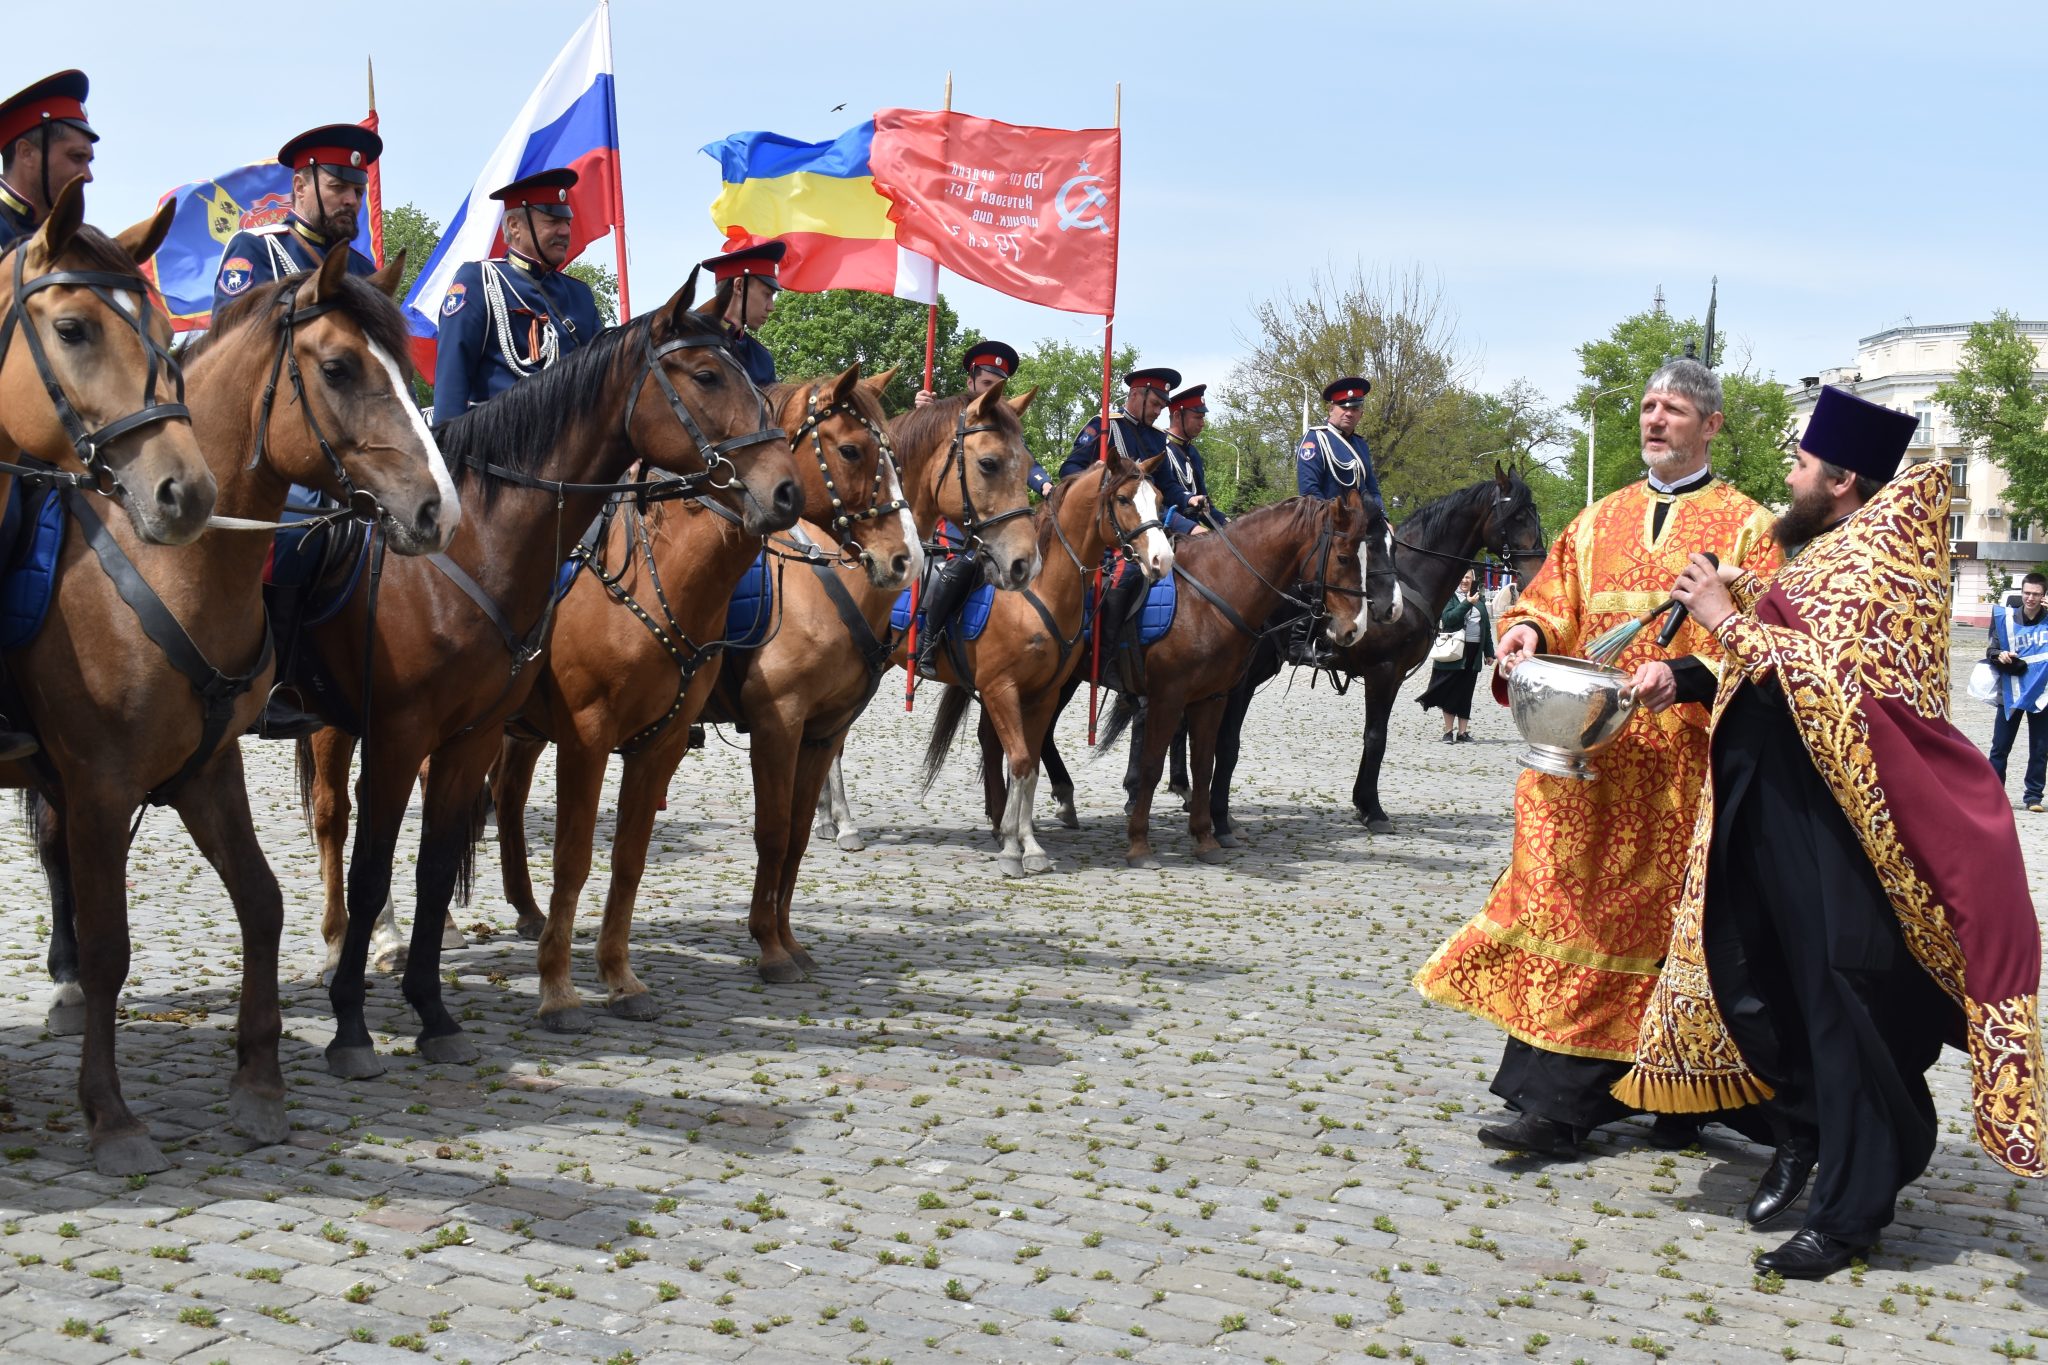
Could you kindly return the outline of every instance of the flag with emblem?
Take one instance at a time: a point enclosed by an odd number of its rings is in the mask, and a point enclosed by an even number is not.
[[[870,163],[874,189],[889,201],[896,242],[971,280],[1025,301],[1068,311],[1108,315],[1114,308],[1120,211],[1120,133],[1115,129],[1062,129],[1014,125],[954,112],[884,109],[874,115]]]
[[[234,262],[221,259],[224,247],[237,232],[283,220],[290,210],[292,173],[273,159],[240,167],[214,178],[181,186],[161,197],[177,205],[169,234],[155,255],[141,267],[162,297],[176,331],[202,329],[210,326],[214,282],[223,270],[233,270]],[[363,214],[353,246],[375,261],[370,215]]]
[[[503,205],[489,197],[498,188],[546,169],[568,168],[580,177],[566,200],[575,213],[568,254],[572,260],[594,241],[623,228],[623,202],[619,177],[619,143],[608,15],[602,5],[578,29],[535,88],[485,163],[403,304],[416,365],[426,374],[433,374],[438,323],[457,270],[465,263],[503,255]]]

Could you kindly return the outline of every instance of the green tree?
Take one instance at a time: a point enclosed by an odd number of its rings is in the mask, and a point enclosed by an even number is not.
[[[1102,350],[1048,338],[1020,355],[1019,369],[1006,389],[1013,394],[1036,388],[1032,404],[1022,416],[1027,446],[1042,467],[1055,476],[1088,419],[1099,415],[1102,403]],[[1121,376],[1138,366],[1138,351],[1127,344],[1114,354],[1112,402],[1120,401],[1122,395]]]
[[[1934,391],[1933,400],[1947,409],[1957,430],[1968,442],[1981,446],[2008,477],[2004,499],[2009,517],[2039,522],[2048,519],[2048,406],[2041,377],[2042,361],[2035,343],[2020,332],[2015,315],[1999,310],[1989,322],[1972,324],[1955,377]]]
[[[882,398],[891,411],[908,409],[922,380],[928,313],[926,305],[886,295],[850,290],[833,290],[816,293],[779,293],[774,310],[758,334],[776,360],[779,375],[789,378],[834,374],[858,360],[865,375],[893,368],[897,371]],[[961,329],[957,315],[941,295],[935,353],[934,380],[938,393],[955,392],[965,383],[959,357],[979,336]]]

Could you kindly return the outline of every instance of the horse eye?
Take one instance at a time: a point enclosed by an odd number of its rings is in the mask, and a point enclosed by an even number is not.
[[[321,372],[324,378],[331,384],[340,385],[348,381],[350,374],[348,366],[337,360],[328,360],[321,363]]]
[[[979,461],[979,468],[984,474],[992,476],[998,473],[1000,469],[1000,462],[995,456],[982,456]]]
[[[65,318],[55,321],[54,330],[59,339],[67,344],[80,344],[86,341],[89,334],[87,326],[81,321],[73,318]]]
[[[843,459],[850,463],[856,462],[861,458],[862,453],[858,445],[850,443],[840,443],[838,450]]]
[[[693,378],[696,383],[703,387],[716,387],[721,381],[721,376],[718,370],[714,368],[708,367],[694,373]]]
[[[1125,495],[1118,495],[1117,501],[1126,506],[1131,506],[1135,504],[1131,496]]]

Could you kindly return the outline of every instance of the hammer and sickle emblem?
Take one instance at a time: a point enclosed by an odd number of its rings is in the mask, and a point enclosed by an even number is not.
[[[1108,197],[1099,187],[1100,176],[1095,174],[1080,174],[1069,179],[1058,190],[1055,201],[1059,230],[1064,231],[1076,228],[1109,231],[1107,224],[1101,213],[1091,211],[1108,206]]]

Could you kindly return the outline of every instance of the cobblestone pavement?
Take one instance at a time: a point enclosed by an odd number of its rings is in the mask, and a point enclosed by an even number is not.
[[[752,874],[745,756],[719,741],[686,763],[656,835],[636,957],[666,1016],[564,1039],[536,1028],[533,948],[512,935],[490,856],[464,923],[501,931],[446,959],[454,1001],[486,1052],[475,1069],[420,1064],[394,980],[373,980],[370,1018],[395,1066],[379,1081],[343,1085],[324,1074],[315,869],[280,746],[248,745],[257,813],[289,904],[285,1057],[295,1129],[289,1144],[256,1150],[224,1126],[236,953],[230,908],[170,816],[152,813],[130,863],[137,949],[120,1046],[128,1092],[176,1168],[146,1180],[103,1180],[89,1166],[74,1095],[76,1042],[45,1035],[41,882],[18,828],[0,835],[7,903],[0,963],[0,1352],[17,1359],[337,1360],[853,1361],[1536,1360],[1974,1360],[2048,1352],[2048,1190],[2004,1175],[1969,1141],[1964,1067],[1950,1052],[1935,1077],[1944,1136],[1869,1268],[1823,1285],[1758,1283],[1749,1262],[1783,1236],[1749,1233],[1738,1217],[1765,1157],[1718,1128],[1702,1150],[1660,1153],[1633,1122],[1603,1132],[1586,1163],[1544,1168],[1476,1145],[1500,1037],[1478,1021],[1421,1003],[1407,981],[1429,950],[1475,909],[1505,858],[1514,751],[1505,714],[1482,702],[1477,744],[1436,744],[1437,719],[1401,702],[1387,785],[1401,833],[1372,838],[1345,815],[1362,703],[1299,686],[1257,705],[1240,809],[1255,845],[1220,868],[1193,863],[1183,828],[1164,833],[1165,872],[1121,869],[1120,759],[1078,767],[1085,829],[1044,835],[1062,871],[1022,882],[997,878],[969,765],[956,761],[922,805],[907,795],[930,710],[906,719],[887,692],[855,735],[848,767],[872,845],[862,854],[815,846],[799,888],[800,929],[823,969],[805,986],[759,985],[741,922]],[[596,1002],[592,886],[577,947],[577,980]],[[1957,702],[1973,738],[1989,736],[1986,708]],[[543,840],[553,829],[545,768],[534,819]],[[2029,867],[2044,905],[2042,839],[2031,838]]]

